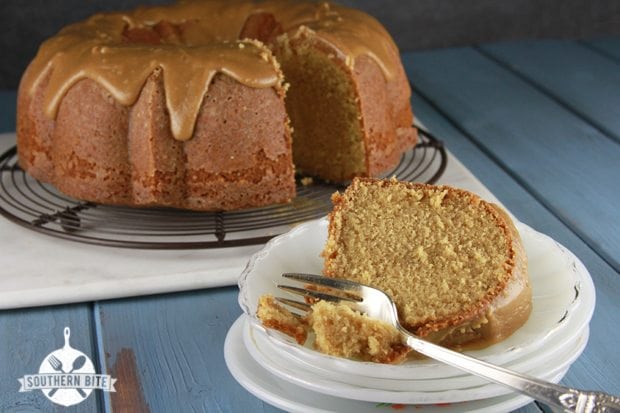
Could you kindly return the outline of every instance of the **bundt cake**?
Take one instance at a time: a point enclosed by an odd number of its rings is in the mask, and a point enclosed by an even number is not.
[[[334,208],[329,217],[328,239],[322,254],[324,258],[324,276],[345,278],[381,289],[394,299],[402,325],[411,332],[430,341],[458,349],[483,347],[505,339],[526,322],[531,310],[531,291],[527,269],[526,256],[517,231],[508,215],[497,206],[484,201],[474,194],[456,188],[395,181],[357,178],[344,193],[333,195]]]
[[[164,206],[202,210],[231,210],[289,201],[295,195],[294,164],[304,174],[340,182],[356,176],[373,176],[394,166],[402,153],[416,142],[409,99],[410,89],[394,42],[379,22],[361,11],[330,4],[271,0],[263,2],[223,1],[186,1],[168,6],[140,8],[132,12],[100,14],[66,27],[44,43],[22,78],[18,94],[17,143],[20,166],[35,178],[50,183],[69,196],[98,203],[137,206]]]

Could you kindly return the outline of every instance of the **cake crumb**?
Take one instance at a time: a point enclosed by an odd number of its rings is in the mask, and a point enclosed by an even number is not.
[[[276,302],[275,298],[271,295],[267,294],[260,297],[257,310],[257,316],[265,327],[277,330],[295,339],[300,345],[306,342],[308,331],[307,325],[303,318],[297,316],[281,305]]]

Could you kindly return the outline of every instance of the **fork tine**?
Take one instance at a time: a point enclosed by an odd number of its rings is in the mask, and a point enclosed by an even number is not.
[[[48,359],[48,361],[52,367],[56,370],[58,370],[61,366],[61,362],[53,355],[51,355]]]
[[[311,309],[311,305],[310,305],[306,303],[280,297],[276,297],[275,299],[279,302],[305,312],[309,311]]]
[[[347,280],[331,278],[312,274],[302,273],[283,273],[282,277],[298,281],[321,285],[337,289],[344,289],[358,291],[361,289],[361,285],[355,282]]]
[[[291,293],[308,297],[316,298],[321,300],[333,302],[337,302],[346,301],[356,303],[362,301],[362,298],[357,298],[346,296],[338,296],[329,294],[322,292],[296,287],[285,285],[277,285],[277,287],[283,290]]]

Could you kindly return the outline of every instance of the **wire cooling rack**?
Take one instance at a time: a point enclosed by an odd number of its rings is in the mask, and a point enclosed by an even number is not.
[[[42,183],[26,174],[18,165],[16,149],[15,146],[0,156],[0,214],[15,223],[32,230],[52,236],[84,243],[115,247],[153,249],[187,249],[232,247],[261,244],[273,237],[289,230],[293,225],[326,215],[332,209],[331,194],[345,187],[316,181],[306,186],[297,179],[297,196],[291,203],[229,212],[200,212],[160,208],[137,208],[108,206],[72,199],[56,190],[53,186]],[[416,147],[403,155],[398,166],[383,176],[395,176],[400,180],[431,183],[436,182],[443,173],[448,162],[443,143],[426,131],[419,129],[419,141]]]

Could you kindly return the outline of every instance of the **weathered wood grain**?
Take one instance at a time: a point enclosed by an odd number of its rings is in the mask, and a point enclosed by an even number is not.
[[[504,43],[481,46],[478,50],[518,74],[553,98],[560,104],[599,129],[603,133],[620,143],[620,94],[616,85],[620,85],[620,63],[575,42],[569,41],[546,40]]]
[[[406,54],[404,60],[411,80],[420,94],[428,98],[439,110],[441,114],[457,124],[480,149],[505,170],[583,239],[615,269],[620,271],[620,210],[612,206],[620,204],[620,191],[616,191],[620,174],[620,145],[557,103],[542,92],[473,49],[450,49],[440,51]],[[620,91],[620,85],[609,85]]]
[[[230,287],[184,293],[102,302],[98,306],[101,328],[98,332],[103,347],[99,350],[105,355],[108,372],[118,376],[117,388],[128,386],[128,391],[107,394],[106,406],[110,406],[112,412],[135,411],[166,412],[233,412],[237,411],[274,412],[278,410],[264,403],[250,394],[233,379],[226,367],[223,355],[224,340],[228,329],[241,313],[237,303],[237,287]]]
[[[616,60],[620,63],[620,37],[605,37],[607,38],[602,38],[587,40],[582,41],[581,43],[590,47],[608,57]]]
[[[64,343],[63,331],[65,327],[71,328],[70,345],[90,358],[97,366],[97,357],[96,346],[93,334],[92,313],[90,305],[84,304],[4,311],[0,311],[0,412],[100,412],[100,390],[94,390],[88,398],[79,404],[68,408],[52,403],[39,389],[28,392],[18,392],[20,386],[17,379],[25,375],[38,373],[40,365],[51,352],[63,347]]]

